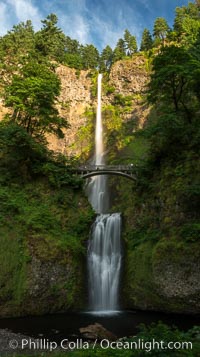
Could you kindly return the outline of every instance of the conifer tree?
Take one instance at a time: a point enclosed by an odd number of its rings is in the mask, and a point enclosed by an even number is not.
[[[85,69],[89,69],[89,68],[93,69],[97,68],[99,61],[99,53],[97,49],[94,45],[91,44],[91,45],[82,46],[81,51],[82,61],[84,70]]]
[[[126,45],[124,39],[120,38],[118,41],[116,46],[113,52],[113,62],[115,62],[122,59],[126,56]]]
[[[149,30],[145,28],[142,35],[141,45],[140,50],[143,51],[147,51],[151,49],[153,45],[153,42],[152,37]]]
[[[101,71],[105,71],[109,70],[112,64],[113,56],[113,51],[112,49],[109,45],[105,47],[102,52],[100,58],[100,69]]]
[[[154,25],[153,34],[155,38],[156,39],[160,39],[162,42],[164,46],[165,43],[165,39],[169,30],[169,27],[167,23],[166,19],[162,18],[163,17],[159,17],[155,20]]]
[[[124,40],[126,49],[126,53],[127,55],[131,55],[136,52],[137,52],[137,41],[135,36],[131,35],[131,33],[126,29],[124,33]]]
[[[43,27],[40,31],[36,33],[36,48],[40,53],[40,54],[62,62],[63,57],[65,53],[65,36],[61,29],[57,27],[58,17],[54,14],[49,14],[46,19],[41,21],[43,23]]]

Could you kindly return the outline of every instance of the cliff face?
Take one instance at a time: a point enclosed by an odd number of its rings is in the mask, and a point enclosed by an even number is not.
[[[69,122],[70,128],[65,131],[65,139],[58,139],[53,136],[48,137],[49,145],[50,149],[61,152],[64,154],[72,155],[75,154],[80,154],[81,152],[79,148],[73,149],[73,145],[76,141],[76,137],[78,132],[80,128],[86,125],[87,119],[84,115],[86,108],[92,105],[91,90],[91,80],[88,75],[88,71],[81,71],[77,74],[76,70],[62,65],[61,65],[55,70],[61,81],[61,93],[58,102],[59,102],[58,107],[60,114]]]
[[[110,84],[115,87],[116,92],[126,95],[137,94],[141,95],[144,91],[149,77],[147,70],[147,63],[146,59],[142,56],[137,56],[130,60],[122,60],[115,63],[111,69],[110,76]]]
[[[96,107],[96,95],[92,95],[92,91],[96,89],[96,82],[93,75],[88,71],[79,71],[60,64],[55,70],[61,81],[61,92],[58,101],[57,106],[62,117],[66,118],[70,126],[65,132],[65,139],[59,139],[52,135],[48,135],[49,148],[58,152],[71,156],[76,155],[80,156],[83,152],[83,148],[88,141],[88,132],[87,127],[91,125],[91,120],[86,113],[89,107],[93,113],[93,120],[94,122]],[[124,121],[130,120],[137,121],[139,127],[142,127],[148,115],[148,108],[141,102],[141,95],[143,95],[148,79],[147,60],[142,56],[138,56],[132,59],[116,62],[112,67],[107,85],[113,88],[113,93],[106,93],[103,88],[102,99],[102,104],[107,105],[112,104],[114,96],[117,94],[124,96],[132,96],[132,108],[130,108],[129,113],[125,113],[122,117]],[[0,121],[8,111],[4,106],[2,100],[0,100]],[[94,126],[89,131],[89,141],[94,142]],[[91,153],[89,149],[86,156],[90,156]],[[86,129],[84,135],[84,127]]]
[[[169,312],[192,314],[193,313],[200,313],[200,304],[199,300],[200,288],[199,275],[200,277],[199,252],[199,248],[197,244],[183,244],[178,246],[175,241],[169,241],[167,245],[162,239],[158,244],[154,245],[150,243],[144,243],[133,249],[128,250],[126,261],[126,270],[124,286],[124,298],[126,302],[126,307],[131,308],[137,308],[151,310],[159,310]]]
[[[93,212],[82,190],[74,190],[70,187],[64,188],[54,188],[43,178],[20,185],[16,183],[14,187],[0,186],[0,196],[3,203],[1,211],[0,240],[0,317],[31,315],[39,315],[47,313],[60,312],[85,308],[87,299],[86,268],[86,247],[90,228],[94,218]]]
[[[53,136],[49,136],[48,139],[50,148],[68,155],[81,155],[83,148],[88,140],[94,142],[94,127],[88,131],[87,127],[91,125],[91,118],[88,118],[86,112],[89,107],[93,112],[93,117],[95,117],[96,105],[96,96],[92,96],[92,91],[97,84],[92,81],[92,77],[89,71],[80,71],[80,73],[73,69],[60,65],[56,71],[61,81],[62,90],[58,102],[58,107],[60,114],[70,123],[70,128],[66,130],[64,139],[58,139]],[[119,94],[123,96],[130,96],[132,100],[132,106],[128,113],[122,114],[123,122],[130,121],[137,122],[138,127],[142,127],[148,115],[148,108],[142,101],[142,97],[149,77],[147,69],[147,60],[142,56],[138,56],[133,59],[124,61],[120,61],[114,64],[110,73],[107,85],[113,88],[113,93],[106,93],[103,86],[102,101],[102,105],[108,105],[113,103],[115,94]],[[85,138],[83,132],[85,127]],[[89,151],[87,154],[90,155]],[[80,135],[82,139],[81,142]]]

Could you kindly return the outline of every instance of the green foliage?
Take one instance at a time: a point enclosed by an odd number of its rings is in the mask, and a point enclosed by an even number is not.
[[[109,149],[109,159],[113,158],[116,154],[120,148],[123,135],[122,128],[122,119],[119,112],[118,108],[112,105],[107,105],[102,108],[102,112],[104,124],[105,134],[106,147],[110,148]]]
[[[142,35],[141,45],[140,47],[140,51],[147,51],[151,49],[153,45],[153,42],[152,37],[149,30],[145,28]]]
[[[160,260],[166,255],[166,251],[172,252],[172,247],[174,243],[174,258],[177,254],[177,249],[181,248],[179,257],[187,257],[186,250],[190,248],[190,254],[196,257],[197,243],[199,235],[199,201],[200,197],[199,178],[199,149],[200,136],[199,113],[200,108],[199,79],[200,52],[199,47],[199,33],[194,29],[194,36],[190,43],[182,40],[178,45],[176,31],[170,33],[158,34],[158,41],[162,42],[162,35],[166,45],[158,49],[154,48],[146,54],[152,63],[152,72],[147,94],[148,102],[152,105],[148,120],[144,128],[138,132],[128,136],[125,146],[112,157],[112,163],[132,163],[137,165],[135,170],[137,178],[136,182],[125,185],[123,179],[117,179],[113,178],[111,187],[115,188],[113,193],[114,198],[113,207],[116,211],[123,211],[125,221],[124,238],[127,243],[130,256],[130,264],[128,268],[128,276],[132,275],[137,283],[130,288],[133,296],[141,299],[146,298],[144,291],[151,295],[150,287],[141,289],[141,279],[137,280],[140,273],[136,268],[141,265],[142,254],[146,254],[146,262],[143,260],[144,270],[141,277],[148,276],[148,270],[151,266],[150,246],[157,246],[162,242],[164,248],[169,243],[168,250],[160,250]],[[196,9],[194,4],[184,9],[183,14],[187,13],[187,19],[199,20],[196,16]],[[115,105],[118,109],[123,108],[123,99],[117,96],[115,100]],[[186,32],[182,27],[180,31],[183,40],[189,35],[189,28]],[[161,300],[157,302],[155,293],[152,300],[162,306]],[[133,301],[134,307],[137,302]],[[181,308],[177,305],[175,309]]]
[[[131,95],[127,96],[122,95],[122,94],[119,93],[114,95],[114,105],[118,106],[127,107],[131,107],[132,105],[132,99],[133,99]]]
[[[125,53],[129,56],[130,56],[134,53],[137,52],[137,41],[135,36],[131,35],[131,33],[126,29],[124,33],[124,38],[126,49],[127,52]]]
[[[153,34],[155,38],[156,39],[160,39],[164,45],[164,43],[165,39],[169,30],[169,27],[167,23],[166,19],[162,18],[163,17],[158,17],[155,21],[154,23]]]
[[[179,350],[175,350],[171,351],[169,349],[165,350],[160,350],[157,348],[148,352],[150,356],[179,356],[180,354],[184,356],[194,356],[197,351],[199,347],[199,343],[198,339],[199,329],[198,327],[194,327],[186,332],[181,331],[174,327],[170,327],[160,322],[156,323],[153,323],[148,327],[143,324],[140,325],[140,331],[136,337],[139,338],[145,342],[152,341],[164,341],[165,347],[167,343],[172,342],[189,342],[193,343],[192,348],[186,349],[188,348],[183,348]],[[142,352],[138,352],[138,356],[142,356]]]
[[[46,148],[46,142],[38,142],[33,138],[20,126],[14,123],[8,123],[3,120],[0,124],[0,147],[1,151],[0,160],[0,167],[3,173],[0,180],[1,183],[16,181],[17,182],[27,182],[38,176],[45,176],[53,187],[71,186],[75,188],[80,188],[82,185],[82,181],[77,177],[72,175],[71,169],[74,165],[73,159],[69,160],[63,156],[54,154]]]
[[[30,288],[29,265],[33,256],[44,262],[59,263],[60,266],[70,264],[71,279],[69,284],[52,285],[42,298],[47,300],[49,295],[55,299],[54,310],[73,305],[77,296],[78,282],[81,278],[77,266],[84,257],[85,253],[84,243],[87,238],[94,213],[88,205],[87,199],[81,194],[82,180],[75,178],[71,170],[74,166],[74,161],[49,151],[44,143],[37,141],[27,133],[25,129],[13,122],[9,123],[2,121],[0,125],[0,147],[1,151],[0,160],[1,177],[0,182],[0,198],[1,202],[0,213],[0,261],[1,267],[0,280],[1,290],[0,295],[1,309],[14,315],[19,314],[23,304],[23,311],[26,311],[26,301]],[[49,310],[41,304],[37,307],[33,306],[38,313]],[[63,301],[62,292],[66,292]]]
[[[185,240],[188,242],[194,242],[199,240],[200,232],[200,223],[187,223],[182,226],[179,233],[183,238]]]
[[[45,263],[46,262],[53,264],[65,265],[70,263],[71,278],[74,274],[74,281],[71,280],[70,285],[57,287],[55,291],[51,291],[52,287],[49,287],[47,299],[51,294],[55,299],[54,308],[59,309],[59,299],[62,295],[62,291],[66,291],[62,305],[72,306],[77,296],[77,291],[78,277],[77,266],[80,266],[81,259],[85,259],[85,241],[88,237],[89,228],[93,218],[93,212],[89,207],[87,201],[80,192],[75,191],[71,188],[52,188],[44,178],[37,178],[27,183],[13,182],[6,184],[0,186],[1,207],[0,210],[0,259],[1,269],[0,276],[1,290],[0,294],[1,300],[1,310],[8,309],[13,315],[18,314],[23,304],[23,312],[26,307],[26,297],[29,292],[29,264],[33,256]],[[42,313],[42,304],[38,306],[38,313]],[[78,299],[80,298],[80,285],[79,288]]]
[[[51,58],[52,59],[59,60],[61,63],[65,52],[64,42],[65,40],[65,36],[61,29],[60,30],[57,26],[58,19],[56,15],[51,13],[51,14],[47,16],[45,20],[42,20],[43,26],[43,27],[40,31],[36,33],[36,50],[43,56],[47,56]]]
[[[126,45],[124,39],[121,39],[121,37],[118,41],[116,46],[113,52],[113,62],[115,62],[119,60],[122,60],[126,55]]]
[[[93,69],[97,68],[99,60],[99,53],[97,49],[92,45],[87,45],[83,47],[82,48],[82,58],[83,68],[86,69]]]
[[[59,116],[58,110],[55,107],[55,101],[60,92],[60,81],[56,74],[51,71],[48,67],[43,64],[38,64],[35,60],[30,60],[29,63],[23,66],[19,74],[14,75],[11,84],[6,87],[4,96],[5,98],[5,105],[12,109],[12,113],[7,115],[8,119],[23,127],[31,136],[43,138],[45,133],[53,133],[60,137],[63,137],[62,129],[68,127],[67,121]]]
[[[96,116],[94,107],[90,107],[85,110],[85,111],[83,115],[86,119],[86,121],[85,125],[81,126],[77,132],[76,137],[75,143],[73,144],[73,148],[76,148],[80,150],[80,159],[85,161],[89,158],[94,149],[94,143],[92,140],[88,140],[88,138],[92,138],[94,135],[95,127],[94,129],[95,118]]]
[[[174,29],[178,39],[182,44],[188,46],[186,47],[191,46],[192,43],[194,43],[197,37],[200,26],[199,15],[199,10],[197,5],[190,2],[187,6],[177,7],[176,10],[176,14],[174,22]]]
[[[101,73],[102,72],[109,71],[111,67],[113,60],[113,51],[111,47],[110,46],[106,46],[103,50],[100,57],[100,63],[99,68]]]
[[[190,104],[194,105],[193,102],[194,97],[192,95],[192,82],[194,74],[198,70],[199,64],[193,60],[191,56],[185,49],[177,47],[173,45],[172,46],[163,48],[161,53],[154,59],[153,64],[153,73],[151,77],[151,81],[149,87],[149,98],[150,102],[154,103],[159,100],[169,105],[173,105],[175,110],[177,111],[180,109],[184,111],[190,117],[191,115],[189,106]]]
[[[34,174],[35,169],[43,164],[48,158],[49,154],[47,148],[41,143],[36,142],[23,128],[16,124],[12,122],[8,124],[5,120],[0,123],[0,147],[1,151],[0,160],[0,166],[3,173],[1,177],[1,182],[8,181],[16,178],[16,179],[20,176],[22,181],[29,179],[30,176]]]
[[[2,61],[4,58],[4,63],[3,68],[9,71],[9,67],[14,65],[16,66],[18,62],[25,63],[27,59],[27,54],[32,54],[34,50],[35,46],[34,30],[32,24],[30,20],[25,21],[27,22],[22,22],[17,25],[14,25],[12,29],[3,37],[0,40],[0,56]]]

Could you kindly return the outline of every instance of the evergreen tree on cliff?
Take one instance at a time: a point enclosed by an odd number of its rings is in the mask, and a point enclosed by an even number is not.
[[[94,45],[85,45],[87,46],[82,46],[81,50],[81,54],[83,67],[85,69],[89,69],[89,68],[93,69],[97,68],[99,61],[99,53],[97,49]]]
[[[137,52],[137,41],[135,36],[131,35],[131,33],[126,29],[124,33],[124,39],[126,50],[126,54],[130,56],[134,53]]]
[[[109,45],[105,47],[102,52],[100,58],[100,69],[101,71],[105,71],[109,70],[112,64],[113,56],[113,51],[112,49]]]
[[[40,31],[36,33],[36,48],[40,53],[43,56],[47,56],[51,58],[52,59],[62,62],[63,58],[65,54],[65,36],[61,29],[57,27],[58,17],[54,14],[49,14],[46,19],[41,21],[43,23],[43,27]]]
[[[165,39],[169,31],[169,27],[167,23],[166,19],[162,18],[163,17],[159,17],[155,20],[154,24],[153,33],[155,39],[161,41],[164,46],[165,44]]]
[[[153,45],[153,42],[152,37],[149,30],[145,28],[142,35],[141,45],[140,50],[143,51],[147,51],[151,49]]]
[[[113,62],[115,62],[122,59],[126,56],[126,45],[124,39],[120,38],[118,41],[116,46],[113,52]]]

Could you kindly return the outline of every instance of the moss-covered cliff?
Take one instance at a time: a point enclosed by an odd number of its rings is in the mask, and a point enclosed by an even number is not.
[[[200,230],[199,223],[198,184],[199,170],[198,159],[193,151],[189,150],[176,152],[175,158],[163,159],[162,163],[148,161],[149,149],[149,141],[140,133],[136,133],[135,138],[120,153],[118,162],[133,163],[137,178],[135,182],[112,178],[110,182],[113,200],[112,211],[122,211],[124,220],[123,235],[125,246],[125,250],[123,282],[123,296],[122,300],[125,307],[189,313],[200,313],[199,301],[200,287],[199,278],[200,274],[199,257],[200,259],[199,234]]]
[[[0,316],[9,316],[31,314],[39,314],[83,308],[86,302],[85,279],[86,245],[93,216],[93,213],[81,189],[68,188],[52,188],[46,179],[40,179],[21,185],[17,183],[6,185],[2,185],[0,189],[1,203],[0,248],[0,263],[1,267],[0,278]]]
[[[82,190],[69,188],[52,188],[47,181],[42,179],[22,185],[18,184],[3,185],[0,190],[1,204],[0,249],[0,263],[1,267],[0,278],[0,316],[9,316],[29,314],[39,314],[83,308],[86,302],[85,278],[86,245],[93,216],[93,213]]]
[[[85,280],[86,276],[84,269],[86,261],[86,242],[89,236],[90,227],[94,217],[94,213],[84,194],[82,181],[73,175],[70,170],[71,164],[66,158],[49,151],[43,144],[38,143],[21,128],[13,124],[1,123],[0,128],[0,145],[1,149],[0,164],[1,173],[0,180],[0,267],[0,316],[18,316],[28,314],[40,314],[82,308],[86,302]]]

